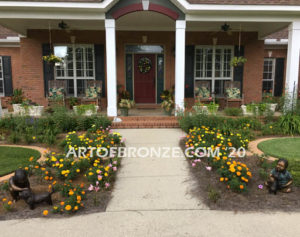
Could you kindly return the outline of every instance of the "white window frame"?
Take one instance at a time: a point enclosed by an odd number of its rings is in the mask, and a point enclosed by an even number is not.
[[[57,80],[72,80],[73,78],[74,84],[74,97],[76,97],[78,96],[77,89],[77,80],[96,80],[95,61],[95,53],[94,45],[92,44],[55,44],[54,47],[61,46],[63,46],[72,47],[73,57],[73,77],[66,76],[68,74],[67,73],[67,69],[65,65],[64,68],[64,76],[61,76],[57,77],[57,67],[55,67],[54,76],[56,81]],[[93,77],[83,76],[79,77],[77,76],[76,57],[76,49],[77,47],[81,47],[84,48],[84,54],[82,55],[85,55],[85,49],[88,48],[92,48],[93,54]],[[83,64],[84,68],[83,70],[86,75],[86,57],[83,57]]]
[[[0,56],[0,60],[1,70],[2,77],[0,77],[0,81],[2,81],[3,85],[3,93],[0,93],[0,97],[4,97],[5,96],[5,92],[4,79],[4,75],[3,64],[3,60],[2,56]]]
[[[263,83],[266,82],[272,82],[272,95],[274,96],[275,81],[275,77],[276,63],[276,58],[264,58],[264,64],[267,61],[272,61],[272,70],[271,75],[272,73],[272,78],[270,79],[266,79],[263,77]],[[265,72],[263,68],[263,75],[264,77]],[[268,73],[270,73],[269,70]]]
[[[194,66],[194,75],[195,81],[202,80],[207,81],[211,81],[211,89],[213,93],[215,90],[215,81],[217,80],[228,81],[233,80],[233,74],[234,70],[232,66],[231,69],[231,73],[230,71],[231,76],[229,77],[216,77],[215,74],[215,65],[216,49],[231,49],[231,58],[235,57],[234,56],[234,46],[230,45],[198,45],[195,47]],[[211,49],[213,50],[212,55],[212,77],[197,77],[197,70],[196,63],[197,65],[196,56],[197,58],[196,50],[198,49]],[[223,66],[224,60],[224,53],[222,53],[221,66],[221,72],[224,72],[224,64]],[[203,70],[204,73],[205,71],[204,54],[203,55],[203,62],[202,64]]]

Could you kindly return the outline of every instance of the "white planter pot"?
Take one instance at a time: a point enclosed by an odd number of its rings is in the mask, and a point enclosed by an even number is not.
[[[244,116],[252,116],[255,114],[251,111],[247,111],[247,109],[246,105],[241,105],[241,108]],[[258,108],[256,108],[257,112],[258,115]]]
[[[193,106],[194,111],[198,114],[198,113],[201,114],[208,114],[208,110],[207,106]]]
[[[219,106],[216,106],[216,110],[215,111],[212,111],[211,112],[208,110],[208,113],[212,115],[216,115],[218,111],[219,108]],[[207,109],[208,109],[208,108]]]
[[[82,115],[87,116],[91,116],[97,114],[97,112],[99,108],[99,106],[94,106],[96,107],[95,111],[91,110],[86,110],[84,114]],[[77,107],[78,106],[73,106],[74,113],[77,114],[78,114]]]
[[[13,108],[14,114],[19,115],[25,115],[26,113],[25,109],[24,108],[21,104],[13,104]]]
[[[34,117],[38,116],[41,116],[43,112],[44,108],[44,106],[29,106],[28,108],[28,112],[29,116],[36,116]]]
[[[29,107],[25,109],[25,107],[20,104],[13,104],[13,106],[14,114],[24,116],[24,115],[35,116],[41,116],[43,112],[44,108],[44,106],[27,106]]]
[[[268,109],[272,112],[275,113],[277,105],[279,104],[275,103],[272,103],[274,104],[270,103],[268,104],[267,105]]]

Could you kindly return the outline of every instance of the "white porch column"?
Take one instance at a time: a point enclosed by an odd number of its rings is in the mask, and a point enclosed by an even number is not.
[[[288,93],[288,97],[290,97],[286,100],[286,104],[285,108],[287,109],[291,109],[293,104],[293,102],[292,97],[293,95],[295,100],[298,96],[292,92],[297,93],[298,86],[299,70],[300,38],[300,22],[292,22],[289,27],[289,32],[288,51],[287,62],[286,83],[286,93]],[[294,84],[295,86],[295,92],[294,89]]]
[[[116,41],[115,24],[115,20],[113,19],[106,19],[105,21],[106,39],[106,54],[107,76],[107,115],[113,117],[117,116],[117,87],[116,66]]]
[[[186,21],[182,20],[177,20],[176,23],[176,48],[175,69],[175,109],[184,109],[185,79],[185,39]]]

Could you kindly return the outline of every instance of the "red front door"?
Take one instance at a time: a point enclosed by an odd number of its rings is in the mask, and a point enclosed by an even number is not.
[[[135,54],[134,57],[134,97],[136,103],[154,103],[156,102],[155,97],[155,86],[156,59],[155,54]]]

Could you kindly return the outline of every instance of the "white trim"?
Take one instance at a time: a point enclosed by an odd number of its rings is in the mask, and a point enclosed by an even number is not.
[[[288,43],[288,39],[279,39],[281,40],[273,39],[266,39],[265,41],[265,45],[287,45]]]
[[[84,8],[89,9],[93,9],[97,8],[101,9],[105,9],[109,7],[115,2],[118,2],[115,0],[104,0],[103,2],[95,3],[72,2],[44,2],[16,1],[1,1],[0,3],[0,7],[24,7],[29,8],[27,7],[34,8],[65,8],[69,9],[71,8],[76,9],[80,9]]]
[[[300,6],[284,5],[249,5],[251,4],[245,5],[223,4],[191,4],[185,0],[172,0],[173,3],[178,6],[183,10],[183,9],[187,11],[187,12],[192,11],[238,11],[236,12],[245,11],[251,11],[255,12],[260,11],[266,11],[293,12],[299,12],[300,10]],[[174,3],[177,2],[178,4]]]

